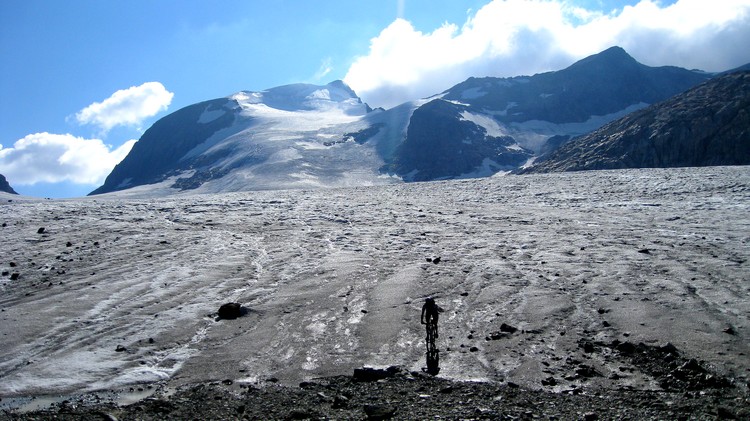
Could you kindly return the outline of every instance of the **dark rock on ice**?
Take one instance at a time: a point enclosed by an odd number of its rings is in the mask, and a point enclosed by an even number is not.
[[[40,227],[37,231],[38,234],[43,234],[45,232],[45,228],[44,227]]]
[[[378,369],[369,367],[357,368],[355,369],[352,377],[354,381],[369,382],[376,381],[388,378],[393,378],[402,371],[400,367],[396,366],[391,366],[386,369]]]
[[[231,302],[222,305],[219,309],[218,313],[219,319],[226,319],[231,320],[240,317],[246,313],[246,310],[242,307],[240,303]]]
[[[505,332],[491,332],[487,338],[485,339],[488,340],[497,340],[507,338],[511,335]]]
[[[510,334],[517,332],[518,329],[516,327],[503,323],[500,328],[500,331],[503,332],[512,333]]]

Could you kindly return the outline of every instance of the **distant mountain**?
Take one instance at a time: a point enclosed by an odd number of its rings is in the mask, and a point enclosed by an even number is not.
[[[406,138],[391,157],[391,163],[383,168],[401,175],[406,181],[426,181],[449,178],[490,176],[500,170],[517,168],[533,156],[532,152],[520,146],[514,138],[506,134],[492,118],[481,115],[472,114],[465,106],[438,99],[429,102],[414,110],[409,122]]]
[[[466,103],[476,111],[489,111],[498,121],[509,124],[531,121],[544,121],[557,124],[586,122],[591,116],[613,114],[642,103],[650,104],[668,98],[710,78],[708,74],[675,67],[650,67],[639,63],[619,47],[612,47],[602,52],[586,58],[560,71],[538,74],[530,77],[496,78],[472,78],[447,90],[442,99]]]
[[[595,131],[570,142],[523,172],[547,172],[631,168],[731,165],[750,165],[750,71],[741,71],[720,76],[667,100],[630,114]]]
[[[371,110],[340,80],[324,86],[304,84],[287,85],[259,92],[240,92],[229,97],[206,101],[183,108],[159,120],[145,132],[125,159],[116,166],[103,185],[91,194],[97,194],[121,190],[142,185],[168,182],[168,186],[176,190],[197,189],[208,183],[207,191],[220,191],[298,188],[351,183],[357,184],[357,168],[350,165],[367,166],[367,160],[357,150],[356,132],[370,127],[360,119]],[[383,163],[379,160],[373,164],[370,176],[378,178],[377,168]]]
[[[639,63],[619,47],[614,47],[584,59],[563,70],[526,77],[498,78],[471,78],[447,90],[414,112],[404,142],[385,168],[408,180],[422,181],[440,178],[454,178],[462,175],[475,176],[516,169],[537,156],[552,150],[572,137],[587,133],[612,120],[681,92],[710,78],[710,74],[673,67],[650,67]]]
[[[18,194],[10,185],[6,179],[1,173],[0,175],[0,192],[3,192],[13,194]]]
[[[336,81],[326,85],[293,84],[256,92],[247,91],[191,105],[160,119],[146,131],[127,156],[92,195],[138,187],[162,194],[185,190],[202,192],[329,187],[488,176],[501,171],[514,171],[564,144],[570,139],[592,131],[613,120],[681,92],[711,78],[707,73],[672,67],[651,67],[640,64],[617,46],[558,71],[514,78],[471,78],[431,98],[402,104],[389,110],[371,110],[344,82]]]

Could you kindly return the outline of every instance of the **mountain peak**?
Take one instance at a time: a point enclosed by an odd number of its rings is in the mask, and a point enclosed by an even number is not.
[[[327,84],[326,86],[329,87],[342,90],[349,93],[352,97],[357,97],[357,95],[354,90],[343,81],[341,80],[336,80]]]
[[[267,89],[259,92],[242,91],[231,96],[231,99],[248,104],[263,104],[269,107],[286,111],[306,111],[319,110],[323,108],[328,109],[332,107],[345,108],[347,113],[354,115],[366,113],[365,107],[352,89],[342,81],[337,80],[325,85],[319,85],[304,83],[289,84]]]
[[[623,59],[634,60],[622,47],[618,46],[613,46],[599,53],[592,56],[593,57],[603,57],[618,58]]]
[[[581,70],[583,68],[591,67],[597,70],[601,70],[605,68],[610,69],[619,69],[625,67],[644,66],[627,53],[624,49],[618,46],[613,46],[601,52],[585,58],[575,63],[568,68]]]

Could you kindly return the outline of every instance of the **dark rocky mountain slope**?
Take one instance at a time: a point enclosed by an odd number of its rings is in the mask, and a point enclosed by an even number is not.
[[[170,114],[154,123],[142,136],[125,159],[115,167],[102,186],[92,192],[92,194],[104,193],[138,185],[149,184],[161,181],[170,174],[191,168],[191,162],[181,160],[188,152],[205,141],[218,131],[229,127],[234,123],[237,103],[226,97],[190,105]],[[201,117],[205,113],[215,113],[220,116],[210,121],[202,122]]]
[[[710,78],[707,73],[670,66],[652,67],[641,64],[620,47],[612,47],[602,52],[585,58],[562,70],[544,73],[528,77],[524,76],[508,78],[471,78],[449,89],[443,99],[459,101],[468,104],[474,110],[494,110],[493,116],[499,121],[506,123],[515,123],[536,120],[558,123],[584,122],[594,115],[605,115],[617,112],[639,103],[652,104],[682,92]]]
[[[516,170],[535,156],[553,150],[571,138],[587,133],[616,118],[684,91],[710,78],[710,74],[670,66],[652,67],[641,64],[619,47],[614,47],[586,58],[562,70],[534,75],[508,78],[471,78],[449,89],[414,111],[405,139],[392,157],[384,157],[388,163],[384,169],[409,181],[421,181],[472,176],[488,176],[500,171]]]
[[[415,110],[412,115],[405,140],[396,151],[392,162],[388,169],[402,176],[409,181],[427,181],[445,178],[453,178],[468,174],[475,175],[491,175],[499,169],[515,168],[527,161],[534,153],[519,147],[514,138],[506,135],[494,136],[485,128],[462,117],[466,107],[438,99],[427,103]]]
[[[750,165],[750,71],[741,71],[720,76],[672,98],[626,116],[591,133],[569,142],[532,167],[522,172],[547,172],[610,169],[734,165]]]
[[[0,192],[4,192],[12,194],[18,194],[10,185],[6,179],[1,173],[0,175]]]

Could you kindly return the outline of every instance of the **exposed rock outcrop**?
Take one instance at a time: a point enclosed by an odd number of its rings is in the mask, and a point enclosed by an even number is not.
[[[6,179],[1,173],[0,175],[0,192],[4,192],[12,194],[18,194],[10,185]]]
[[[532,167],[521,172],[549,172],[612,169],[730,165],[750,165],[750,71],[741,71],[720,76],[672,98],[631,114],[604,126],[588,135],[572,140]]]

